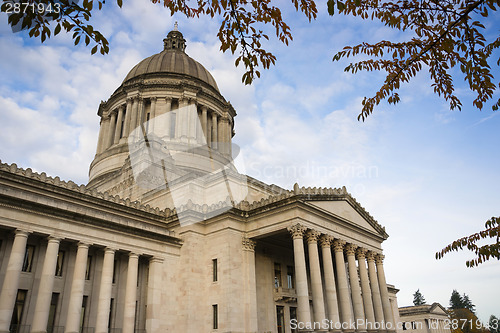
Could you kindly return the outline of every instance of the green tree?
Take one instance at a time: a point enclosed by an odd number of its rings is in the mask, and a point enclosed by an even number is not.
[[[451,109],[460,109],[462,105],[454,90],[454,68],[458,67],[469,87],[475,94],[473,105],[480,109],[492,98],[495,90],[500,84],[491,71],[492,62],[500,63],[493,52],[500,47],[498,31],[491,35],[485,34],[487,24],[496,22],[489,14],[500,7],[499,0],[404,0],[390,1],[368,0],[326,0],[329,15],[341,14],[355,16],[362,20],[372,20],[379,21],[389,27],[405,32],[406,41],[380,41],[376,43],[364,42],[354,46],[347,46],[333,57],[334,61],[362,54],[364,59],[348,65],[345,70],[355,73],[359,71],[386,71],[386,80],[372,97],[365,97],[358,119],[365,120],[373,111],[374,107],[384,100],[393,105],[400,101],[398,91],[402,84],[409,82],[422,69],[428,70],[434,92],[448,100]],[[239,52],[234,65],[243,64],[246,70],[241,80],[248,85],[260,74],[259,67],[266,69],[276,62],[276,57],[262,47],[262,40],[268,40],[270,36],[264,32],[266,25],[270,25],[279,41],[287,45],[293,38],[290,28],[282,16],[280,7],[288,6],[281,2],[276,5],[270,0],[222,0],[218,1],[160,0],[150,0],[169,9],[172,15],[178,13],[194,19],[202,15],[220,18],[221,24],[218,33],[222,51]],[[105,37],[89,23],[93,11],[102,9],[105,0],[83,0],[81,5],[70,0],[58,0],[62,9],[58,12],[22,10],[9,16],[9,24],[13,26],[19,23],[29,30],[30,36],[44,40],[58,34],[62,29],[73,34],[74,43],[84,42],[93,45],[91,52],[108,53],[109,45]],[[315,0],[291,0],[290,6],[303,13],[310,22],[317,18],[317,8]],[[2,12],[12,8],[13,0],[5,0],[2,5]],[[56,5],[55,0],[34,0],[34,4]],[[497,110],[500,104],[500,99],[493,101],[492,109]],[[57,24],[49,25],[50,20],[55,20]],[[117,0],[118,6],[122,6],[122,0]]]
[[[475,314],[475,306],[471,301],[468,295],[464,293],[462,296],[458,293],[458,291],[454,289],[450,298],[450,309],[466,309]]]
[[[462,297],[458,292],[458,291],[454,289],[452,292],[452,294],[449,302],[450,306],[450,309],[460,309],[465,307],[463,301]]]
[[[462,297],[463,304],[465,308],[469,310],[473,313],[475,314],[475,304],[474,306],[469,298],[469,296],[464,293]]]
[[[466,267],[474,267],[492,258],[495,259],[500,260],[500,217],[493,217],[485,223],[485,229],[477,233],[456,240],[435,254],[437,260],[444,257],[445,254],[454,251],[462,250],[466,248],[474,253],[476,257],[466,261]],[[491,244],[478,245],[478,242],[490,239]]]
[[[413,300],[413,304],[416,306],[425,304],[426,302],[424,297],[419,290],[418,288],[417,290],[413,295],[414,299]]]

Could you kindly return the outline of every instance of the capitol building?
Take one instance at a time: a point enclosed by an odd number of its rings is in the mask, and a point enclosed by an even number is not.
[[[306,332],[385,333],[398,331],[397,289],[387,283],[384,271],[382,243],[388,236],[385,230],[344,188],[304,188],[296,184],[289,189],[267,184],[244,174],[238,147],[232,144],[236,111],[221,93],[212,75],[199,63],[186,54],[186,40],[176,27],[163,41],[163,51],[143,60],[133,67],[115,92],[98,106],[100,128],[96,153],[90,166],[88,185],[79,184],[0,162],[0,332],[39,333],[209,333],[281,333]]]

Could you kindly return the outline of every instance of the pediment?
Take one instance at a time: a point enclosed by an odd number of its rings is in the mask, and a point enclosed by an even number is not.
[[[328,213],[339,217],[344,220],[345,220],[354,225],[375,234],[380,235],[384,237],[387,236],[380,225],[377,225],[377,222],[371,218],[368,213],[361,208],[356,208],[351,205],[352,204],[345,200],[336,200],[334,201],[308,201],[308,205],[309,204],[316,207]]]
[[[448,315],[447,311],[438,303],[434,303],[431,308],[430,311],[430,313],[440,315]]]

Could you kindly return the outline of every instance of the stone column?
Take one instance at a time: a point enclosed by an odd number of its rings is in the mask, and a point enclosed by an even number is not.
[[[333,240],[333,236],[323,235],[320,239],[320,245],[322,249],[323,263],[324,274],[325,284],[325,290],[328,312],[328,318],[333,324],[333,332],[339,332],[341,328],[340,326],[334,326],[336,325],[340,325],[340,320],[338,308],[337,293],[336,289],[332,255],[331,252],[331,244]]]
[[[36,299],[36,303],[34,313],[34,317],[32,322],[31,331],[33,333],[41,333],[47,331],[47,327],[50,305],[52,297],[55,273],[59,249],[60,239],[53,237],[49,237],[45,257],[43,264],[38,293]]]
[[[89,244],[80,242],[78,245],[73,276],[69,301],[68,310],[65,328],[65,333],[75,333],[80,332],[80,319],[82,307],[83,294],[85,281],[85,276],[87,264]]]
[[[365,321],[365,316],[363,307],[363,303],[361,295],[361,290],[360,283],[358,275],[358,270],[356,265],[355,254],[357,246],[353,244],[348,244],[346,247],[347,261],[348,259],[349,276],[351,291],[354,314],[354,316],[356,323],[356,332],[366,332]]]
[[[137,125],[138,111],[139,98],[138,96],[134,96],[133,98],[132,96],[132,104],[130,118],[130,122],[129,135],[133,132],[135,133]]]
[[[155,133],[155,123],[157,120],[155,119],[156,115],[156,106],[157,98],[155,97],[151,97],[151,106],[149,124],[148,129],[148,133]]]
[[[214,110],[212,113],[212,146],[210,146],[214,149],[218,149],[218,131],[217,114]]]
[[[341,320],[343,325],[347,326],[347,329],[343,329],[343,332],[351,332],[355,331],[351,328],[351,323],[354,322],[350,299],[349,294],[349,288],[348,284],[344,258],[344,254],[343,250],[346,243],[345,241],[339,239],[335,239],[333,243],[335,255],[335,261],[337,273],[338,285],[338,293],[340,309],[340,314]]]
[[[130,253],[129,256],[125,296],[125,301],[122,330],[122,333],[134,333],[135,316],[136,308],[137,281],[138,267],[138,261],[139,255],[134,253]]]
[[[123,131],[122,126],[122,122],[125,110],[123,105],[118,108],[118,115],[115,128],[114,135],[114,139],[113,143],[117,145],[120,139],[120,135],[122,132]]]
[[[135,127],[140,127],[139,134],[142,137],[144,135],[145,131],[143,131],[143,124],[145,120],[144,117],[144,99],[141,97],[139,97],[138,104],[137,116],[136,123]]]
[[[19,283],[19,279],[24,259],[29,232],[17,229],[15,233],[15,236],[10,254],[0,295],[0,333],[5,333],[9,332],[9,328],[17,295]]]
[[[126,101],[126,106],[125,117],[123,133],[122,140],[125,140],[128,136],[130,132],[130,128],[132,109],[132,98],[127,98]]]
[[[382,304],[386,326],[387,331],[395,331],[394,319],[393,316],[392,309],[389,298],[385,275],[383,267],[383,263],[384,255],[378,254],[376,258],[377,275],[380,289],[380,293],[382,302]]]
[[[256,242],[247,238],[243,238],[242,242],[243,248],[243,253],[245,269],[244,297],[245,305],[245,332],[257,332],[258,330],[257,324],[258,320],[257,311],[257,299],[256,297],[257,293],[256,284],[255,261],[255,250]]]
[[[207,114],[207,108],[206,106],[202,106],[202,114],[201,121],[202,129],[204,137],[205,142],[203,144],[209,145],[208,144],[209,139],[208,136],[208,131],[207,127],[208,123]]]
[[[293,239],[294,257],[294,261],[296,276],[297,307],[298,306],[297,312],[298,321],[304,323],[311,323],[311,318],[309,300],[306,265],[303,238],[306,228],[300,224],[296,224],[287,228],[292,235]]]
[[[104,142],[103,144],[104,137],[104,133],[103,135],[104,129],[104,122],[101,116],[100,123],[100,127],[99,131],[98,140],[97,146],[96,155],[102,153]]]
[[[375,320],[378,325],[385,323],[383,310],[378,280],[375,264],[375,259],[376,253],[369,251],[367,255],[368,270],[371,290],[373,304],[374,308]],[[380,331],[384,330],[381,326]]]
[[[154,257],[149,260],[149,269],[148,284],[147,295],[146,318],[146,332],[151,333],[162,333],[160,326],[162,319],[162,301],[161,297],[163,280],[162,279],[162,271],[163,259]]]
[[[106,148],[108,148],[113,145],[114,140],[114,136],[116,125],[116,113],[117,112],[113,111],[110,116],[110,122],[109,122],[107,135]]]
[[[163,113],[168,114],[165,116],[165,131],[161,133],[162,137],[164,135],[170,138],[172,137],[171,132],[171,120],[172,114],[169,112],[171,112],[171,108],[172,98],[166,96],[165,101],[165,105]]]
[[[186,133],[185,129],[187,124],[186,123],[186,118],[185,116],[187,112],[186,113],[187,100],[186,98],[182,98],[180,99],[179,100],[179,106],[177,110],[176,116],[175,133],[175,138],[177,138],[182,139],[182,138],[186,139]]]
[[[188,139],[190,143],[196,143],[197,141],[197,131],[199,120],[197,110],[197,105],[195,100],[193,99],[189,99],[187,108],[188,112],[187,114],[188,118],[187,129],[187,133]]]
[[[210,148],[212,148],[212,119],[213,118],[209,117],[207,119],[207,146]]]
[[[104,251],[104,256],[102,269],[101,276],[101,281],[100,285],[98,302],[97,307],[97,317],[95,331],[97,333],[108,333],[109,315],[111,299],[112,286],[113,276],[114,262],[115,250],[107,247]]]
[[[375,326],[375,321],[374,308],[372,300],[372,293],[370,287],[370,283],[365,259],[366,257],[367,250],[363,248],[358,248],[357,255],[361,285],[362,295],[367,324],[367,330],[370,332],[376,331]]]
[[[311,283],[313,303],[314,322],[322,322],[326,319],[325,314],[323,291],[321,272],[317,242],[319,237],[321,233],[315,230],[309,230],[306,234],[308,246],[309,254],[309,263],[311,279]]]

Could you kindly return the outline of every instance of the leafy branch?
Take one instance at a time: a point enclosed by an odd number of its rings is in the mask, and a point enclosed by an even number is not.
[[[465,249],[465,248],[473,252],[477,256],[474,258],[466,261],[466,267],[472,267],[476,266],[492,258],[500,260],[500,217],[493,217],[485,223],[485,230],[473,234],[456,240],[435,254],[436,259],[440,259],[444,257],[444,255],[453,251],[457,251]],[[494,239],[493,243],[480,246],[477,243],[482,240],[486,240],[487,239]]]
[[[480,31],[486,27],[478,21],[472,21],[472,14],[479,14],[483,17],[488,17],[488,9],[495,10],[500,6],[500,2],[491,0],[465,1],[386,1],[381,6],[377,0],[362,1],[358,0],[341,1],[329,0],[329,11],[332,16],[337,8],[340,14],[358,16],[364,19],[377,19],[386,25],[403,31],[410,30],[416,35],[409,41],[401,43],[384,42],[373,44],[363,43],[352,47],[348,46],[334,56],[332,60],[337,61],[359,53],[370,56],[369,60],[349,64],[344,70],[354,73],[360,70],[372,71],[381,69],[387,72],[386,79],[374,96],[364,98],[358,119],[364,120],[372,113],[375,106],[385,99],[392,105],[400,101],[397,91],[402,83],[407,82],[423,68],[428,68],[432,80],[434,92],[444,97],[450,103],[450,109],[461,109],[461,102],[454,92],[453,78],[449,72],[458,63],[471,90],[477,93],[473,105],[482,110],[484,103],[491,99],[497,88],[488,61],[493,49],[499,48],[498,40],[486,45],[486,40]],[[384,56],[382,48],[393,49],[392,59],[376,59]],[[497,111],[500,99],[491,107]]]

